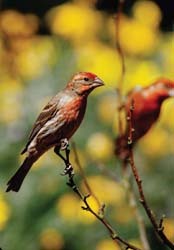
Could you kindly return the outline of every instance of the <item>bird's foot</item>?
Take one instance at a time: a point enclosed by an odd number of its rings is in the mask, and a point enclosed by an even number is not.
[[[69,144],[69,142],[67,138],[64,138],[60,140],[60,150],[64,151],[65,150],[68,148]]]
[[[74,170],[71,164],[67,164],[62,174],[60,174],[64,176],[67,175],[72,175],[70,176],[74,175]]]

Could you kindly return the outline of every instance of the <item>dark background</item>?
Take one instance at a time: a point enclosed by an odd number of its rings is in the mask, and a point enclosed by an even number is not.
[[[1,3],[1,8],[2,10],[7,9],[15,9],[20,11],[24,13],[33,13],[40,17],[42,21],[42,19],[44,15],[51,7],[67,2],[66,0],[34,0],[23,1],[19,0],[2,0]],[[172,31],[172,29],[174,21],[174,4],[173,0],[154,0],[158,5],[163,13],[163,17],[161,23],[161,29],[164,31]],[[118,1],[116,0],[98,0],[95,5],[97,9],[102,10],[104,10],[110,13],[112,13],[116,11],[118,6]],[[128,14],[132,13],[131,12],[131,8],[136,1],[137,0],[125,0],[124,7],[124,11]],[[44,24],[44,22],[41,22],[41,25],[39,31],[40,34],[47,34],[50,32],[49,31]]]

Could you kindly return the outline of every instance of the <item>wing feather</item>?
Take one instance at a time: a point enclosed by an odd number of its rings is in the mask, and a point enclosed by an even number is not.
[[[53,118],[58,111],[59,107],[58,108],[59,99],[60,101],[59,95],[55,95],[57,96],[53,97],[43,109],[36,120],[31,131],[29,135],[28,141],[25,147],[21,153],[22,154],[24,154],[27,150],[28,146],[33,139],[44,125],[45,125],[47,121]]]

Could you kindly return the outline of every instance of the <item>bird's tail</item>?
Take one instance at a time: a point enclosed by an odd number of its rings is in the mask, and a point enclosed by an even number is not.
[[[12,190],[13,191],[18,192],[22,184],[24,179],[29,171],[32,165],[36,160],[36,158],[34,157],[26,157],[24,161],[20,167],[17,171],[8,182],[7,185],[8,186],[6,190],[6,192],[8,192]]]

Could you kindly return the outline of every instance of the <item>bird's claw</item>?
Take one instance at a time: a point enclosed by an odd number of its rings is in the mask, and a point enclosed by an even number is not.
[[[71,164],[70,164],[66,166],[62,174],[60,175],[64,176],[68,174],[70,175],[74,175],[74,170]]]
[[[60,148],[62,151],[67,149],[69,145],[69,142],[67,138],[64,138],[60,140]]]

